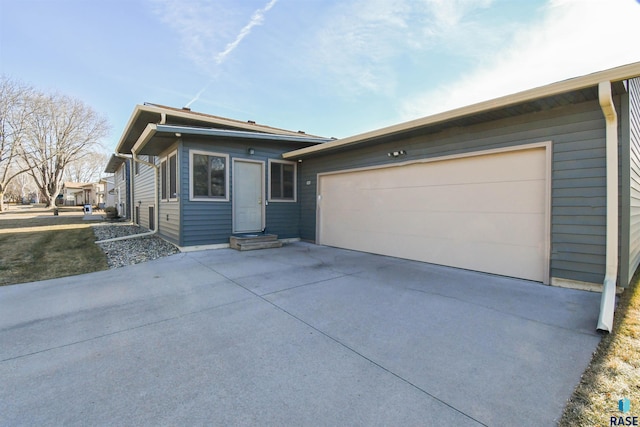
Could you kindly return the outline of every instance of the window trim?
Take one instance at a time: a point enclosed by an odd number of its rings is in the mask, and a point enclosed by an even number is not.
[[[160,194],[160,200],[169,202],[178,201],[179,187],[179,171],[178,154],[176,149],[165,156],[161,157],[159,168],[159,174],[160,186],[159,190]],[[176,190],[172,198],[171,193],[171,180],[170,159],[175,156],[176,160],[176,167],[175,176]],[[163,164],[165,164],[166,170],[166,176],[163,180],[162,174],[162,170]],[[166,191],[166,194],[164,198],[163,197],[163,185]]]
[[[167,156],[167,179],[168,201],[177,201],[179,194],[179,166],[178,155],[177,150],[175,150]],[[175,178],[174,176],[175,184],[175,191],[173,195],[171,193],[171,158],[175,156]]]
[[[281,160],[275,159],[269,159],[268,164],[268,201],[276,203],[297,203],[297,163],[292,161]],[[293,165],[293,198],[273,198],[271,193],[272,189],[271,181],[272,165],[273,163]]]
[[[168,179],[167,158],[163,157],[160,162],[160,174],[159,172],[160,180],[160,197],[161,201],[168,201],[167,195],[168,193],[167,181]]]
[[[229,178],[230,161],[229,154],[222,153],[203,150],[191,149],[193,150],[189,150],[189,201],[206,202],[229,202],[230,198],[229,191],[230,187]],[[225,158],[225,197],[201,197],[194,196],[193,168],[194,160],[194,155],[202,155],[220,157]]]

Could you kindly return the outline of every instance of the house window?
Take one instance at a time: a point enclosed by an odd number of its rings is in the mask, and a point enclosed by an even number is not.
[[[228,155],[222,154],[199,151],[190,151],[190,175],[191,179],[190,188],[190,200],[216,201],[228,201]]]
[[[177,153],[175,153],[169,156],[169,199],[177,199]]]
[[[292,162],[276,161],[271,160],[269,163],[270,191],[269,199],[272,201],[296,201],[296,164]]]
[[[161,199],[163,200],[167,200],[167,164],[166,160],[162,160],[161,163],[160,170],[161,168],[161,182],[160,180],[161,188]]]
[[[177,153],[174,152],[160,162],[160,184],[161,200],[176,200],[178,195],[177,194]]]

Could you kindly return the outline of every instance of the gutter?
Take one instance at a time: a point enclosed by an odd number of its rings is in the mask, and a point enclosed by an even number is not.
[[[159,229],[159,211],[158,188],[157,186],[159,181],[159,167],[156,165],[138,158],[136,152],[138,144],[137,144],[131,149],[132,155],[131,157],[118,153],[115,154],[116,156],[127,159],[131,159],[136,162],[152,167],[155,171],[154,175],[155,179],[154,203],[155,209],[155,229],[147,232],[131,235],[97,241],[94,243],[104,243],[125,240],[153,235],[157,233]],[[129,204],[130,206],[132,219],[133,217],[133,197]],[[131,186],[133,190],[133,170],[130,170]],[[130,193],[133,195],[133,191]]]
[[[132,200],[127,200],[127,207],[129,210],[130,218],[134,219],[133,218],[133,202],[132,204],[133,198],[133,175],[132,170],[129,170],[129,192],[131,199]],[[126,160],[130,160],[133,158],[129,155],[124,154],[117,152],[113,154],[116,157],[121,158]],[[125,166],[125,172],[126,170],[126,164]],[[126,176],[126,171],[125,174]]]
[[[179,133],[193,135],[215,136],[233,138],[248,139],[257,140],[255,139],[265,140],[291,142],[312,143],[325,143],[333,140],[330,138],[324,138],[312,136],[308,136],[303,134],[297,135],[287,135],[267,133],[214,128],[203,128],[179,125],[166,125],[161,123],[154,126],[152,130],[156,132],[173,133]]]
[[[398,124],[352,136],[332,141],[319,145],[291,151],[283,154],[283,159],[298,159],[318,152],[322,153],[334,149],[343,148],[378,138],[399,134],[419,128],[432,126],[452,120],[515,105],[537,99],[591,87],[603,81],[620,81],[640,75],[640,61],[630,64],[566,80],[481,102]]]
[[[119,153],[115,153],[115,156],[126,159],[131,159],[136,162],[152,167],[155,172],[154,198],[155,218],[155,225],[154,229],[147,232],[133,235],[118,237],[94,242],[96,243],[104,243],[125,240],[153,235],[157,233],[159,229],[159,199],[158,195],[159,171],[159,167],[156,165],[138,158],[136,151],[138,151],[140,145],[147,142],[146,140],[155,133],[155,125],[150,124],[143,132],[140,139],[136,143],[131,150],[132,155],[130,156]],[[129,204],[131,211],[131,217],[133,220],[133,176],[135,175],[133,172],[134,168],[132,163],[132,169],[130,172],[130,182],[132,199]],[[166,113],[162,112],[159,124],[163,126],[166,122]]]
[[[618,128],[618,117],[612,100],[611,81],[603,81],[598,84],[599,101],[606,123],[606,198],[607,202],[606,215],[606,271],[603,286],[597,330],[605,332],[612,332],[615,306],[616,285],[618,265]]]

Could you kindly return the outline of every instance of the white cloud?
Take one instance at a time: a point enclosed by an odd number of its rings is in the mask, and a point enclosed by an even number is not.
[[[640,61],[640,51],[636,46],[640,36],[640,4],[633,0],[550,0],[546,6],[542,20],[522,29],[517,36],[501,49],[488,54],[482,64],[465,76],[453,77],[447,84],[425,92],[417,94],[401,103],[401,115],[407,120],[444,111],[527,89],[632,62]]]
[[[457,48],[456,41],[460,32],[478,32],[466,18],[471,12],[488,7],[493,0],[393,0],[354,0],[346,2],[341,2],[332,12],[313,42],[315,70],[319,74],[328,75],[334,85],[339,86],[347,92],[356,94],[367,92],[391,94],[397,82],[398,71],[395,61],[404,55],[415,55],[437,45],[444,49],[446,45]]]

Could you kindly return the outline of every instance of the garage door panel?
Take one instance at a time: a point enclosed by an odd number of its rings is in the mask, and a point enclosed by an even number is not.
[[[375,232],[398,236],[416,236],[426,239],[430,237],[441,239],[456,240],[462,244],[466,242],[483,242],[496,243],[500,242],[510,245],[524,245],[528,242],[537,241],[538,236],[544,233],[544,221],[542,215],[530,214],[521,214],[516,216],[509,214],[492,214],[480,216],[473,213],[426,213],[413,211],[396,211],[393,218],[386,218],[379,215],[373,215],[362,212],[356,215],[344,212],[338,216],[348,217],[334,226],[328,227],[333,234],[345,235],[349,233],[361,234]],[[457,223],[457,227],[453,228],[442,227],[442,223],[450,221]]]
[[[452,185],[469,184],[483,182],[503,182],[513,180],[515,175],[520,180],[546,180],[545,170],[546,158],[543,150],[523,150],[519,152],[514,152],[441,161],[429,163],[427,169],[425,164],[418,163],[398,168],[389,168],[383,179],[379,176],[371,177],[371,181],[364,182],[360,181],[356,186],[360,188],[395,188],[399,186],[413,185],[417,186],[426,185]],[[416,171],[414,178],[409,184],[406,180],[406,175],[411,175]]]
[[[328,245],[536,280],[545,281],[545,265],[546,201],[547,195],[545,149],[517,151],[437,162],[413,164],[404,166],[326,175],[320,177],[319,243]]]
[[[404,207],[409,202],[414,210],[435,211],[467,211],[471,209],[480,212],[530,212],[536,210],[543,214],[544,205],[540,206],[540,201],[545,195],[545,180],[525,180],[491,183],[480,183],[449,185],[425,185],[421,186],[409,185],[405,182],[400,186],[393,188],[368,188],[365,183],[377,174],[372,171],[347,173],[352,176],[347,177],[352,184],[357,180],[362,181],[362,185],[345,185],[339,180],[341,175],[331,176],[333,180],[322,181],[322,193],[331,193],[331,197],[322,202],[338,207],[347,206],[370,207],[384,206],[385,208]],[[485,197],[489,193],[493,193],[492,198]],[[520,197],[524,193],[529,197]],[[515,204],[514,198],[519,198]]]
[[[399,239],[392,233],[384,231],[361,236],[356,230],[340,234],[339,239],[331,246],[344,247],[365,252],[371,252],[370,247],[376,247],[380,249],[373,253],[420,261],[425,261],[455,267],[535,280],[539,280],[539,265],[529,262],[542,256],[542,248],[517,245],[510,245],[487,242],[481,242],[465,243],[465,250],[460,250],[460,242],[454,239],[440,238],[429,238],[425,239],[418,236],[409,236]],[[384,247],[377,244],[382,240],[386,241]],[[506,259],[511,261],[505,264]]]
[[[367,189],[352,196],[345,192],[344,197],[353,198],[353,202],[361,206],[375,206],[384,205],[392,209],[396,208],[400,209],[410,203],[414,210],[449,212],[467,211],[471,209],[477,212],[529,212],[537,210],[541,213],[544,207],[539,206],[539,199],[544,196],[544,180],[525,181],[463,185],[408,187],[401,187],[393,189]],[[531,197],[521,198],[516,205],[512,199],[514,194],[526,192]],[[485,196],[488,192],[492,192],[494,197],[489,199]]]

